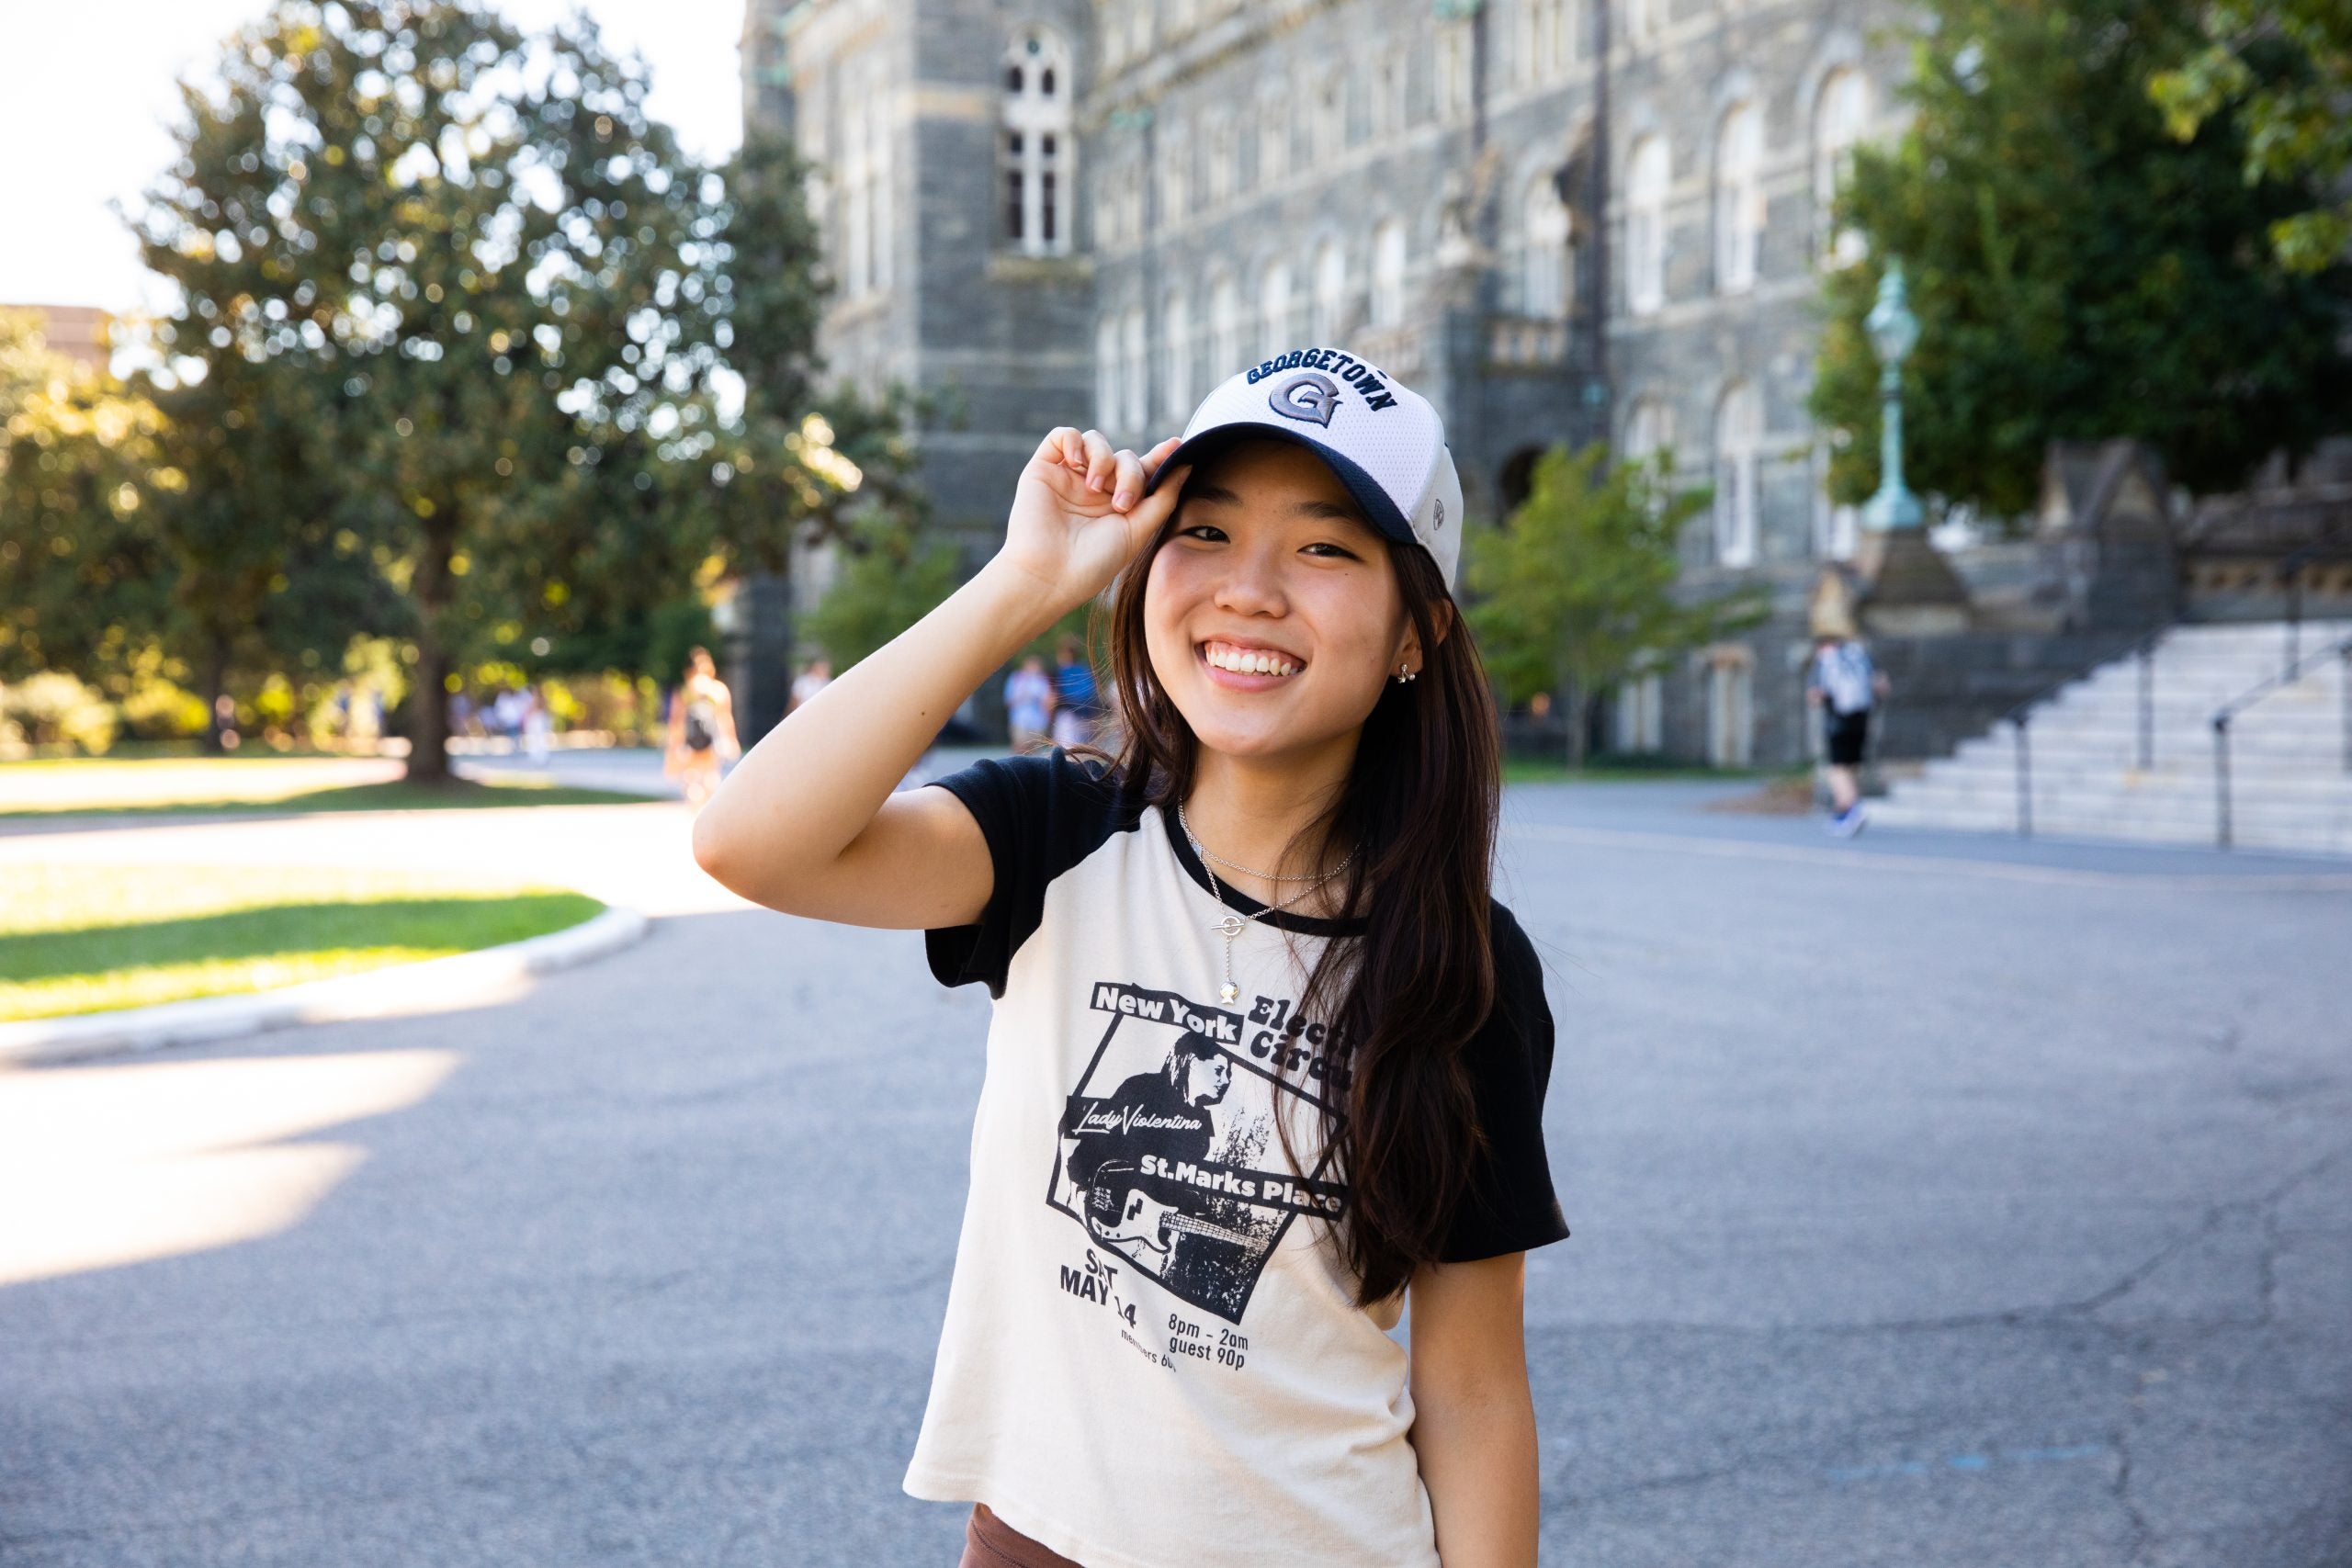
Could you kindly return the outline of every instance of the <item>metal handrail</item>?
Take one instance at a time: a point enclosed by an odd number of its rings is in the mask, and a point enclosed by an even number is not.
[[[2031,767],[2028,728],[2035,709],[2055,694],[2090,677],[2124,656],[2137,658],[2139,669],[2139,689],[2136,765],[2143,772],[2154,767],[2154,655],[2156,647],[2173,627],[2167,626],[2154,628],[2048,685],[2009,709],[2000,720],[2014,727],[2018,784],[2016,830],[2020,838],[2032,837]]]
[[[2231,725],[2238,716],[2284,687],[2299,682],[2307,670],[2332,657],[2344,661],[2342,700],[2343,720],[2341,759],[2344,771],[2352,774],[2352,636],[2300,659],[2215,710],[2211,720],[2213,734],[2217,821],[2217,847],[2226,850],[2233,847],[2232,784],[2229,740]]]

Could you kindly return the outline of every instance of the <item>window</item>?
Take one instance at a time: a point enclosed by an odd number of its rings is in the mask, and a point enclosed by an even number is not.
[[[1708,761],[1716,767],[1745,767],[1753,761],[1755,724],[1753,657],[1746,649],[1735,646],[1715,650],[1708,665]]]
[[[1230,200],[1236,192],[1238,130],[1229,118],[1220,118],[1212,123],[1207,134],[1204,174],[1204,200],[1207,205],[1214,208]]]
[[[1826,445],[1816,449],[1815,456],[1815,483],[1814,524],[1815,554],[1823,558],[1836,560],[1850,559],[1858,550],[1860,527],[1860,510],[1857,505],[1834,502],[1828,491],[1830,453]]]
[[[1718,408],[1716,429],[1716,489],[1714,503],[1714,528],[1717,563],[1729,567],[1746,567],[1755,562],[1758,546],[1758,472],[1763,433],[1761,400],[1752,384],[1739,382],[1726,391]]]
[[[1119,364],[1119,332],[1117,317],[1107,313],[1098,320],[1095,337],[1095,368],[1094,423],[1097,427],[1106,431],[1116,428],[1118,423],[1120,385]]]
[[[1260,339],[1262,355],[1269,356],[1285,351],[1292,346],[1291,308],[1292,280],[1290,266],[1286,262],[1278,261],[1269,265],[1261,277],[1260,295]]]
[[[1117,428],[1131,434],[1139,433],[1148,425],[1148,398],[1149,364],[1147,348],[1146,320],[1140,306],[1129,308],[1121,321],[1121,421]]]
[[[1663,30],[1666,0],[1626,0],[1626,28],[1630,39],[1636,44],[1645,44],[1655,41]]]
[[[1181,121],[1170,119],[1160,132],[1156,151],[1159,191],[1159,221],[1163,227],[1181,220],[1190,211],[1192,142],[1187,130]]]
[[[1290,171],[1290,107],[1287,83],[1276,82],[1261,95],[1257,120],[1258,179],[1261,185],[1273,185],[1287,177]]]
[[[1646,464],[1669,448],[1672,442],[1671,423],[1668,409],[1654,397],[1645,396],[1635,400],[1628,415],[1621,450],[1624,461],[1634,464]]]
[[[1652,134],[1637,142],[1631,156],[1628,181],[1626,241],[1628,307],[1633,315],[1647,315],[1660,310],[1666,302],[1666,260],[1668,197],[1670,186],[1670,153],[1663,138]]]
[[[1344,253],[1337,240],[1328,240],[1319,247],[1315,263],[1309,336],[1317,346],[1338,344],[1345,328],[1346,265]]]
[[[1761,245],[1766,216],[1766,200],[1761,183],[1762,117],[1753,106],[1743,104],[1733,108],[1724,118],[1718,138],[1715,194],[1716,278],[1718,291],[1728,294],[1752,289],[1758,280]]]
[[[1533,179],[1525,193],[1518,231],[1521,254],[1518,259],[1520,307],[1522,314],[1558,319],[1567,314],[1570,211],[1560,198],[1549,172]]]
[[[1062,254],[1070,249],[1069,209],[1075,153],[1068,52],[1057,37],[1034,30],[1016,37],[1005,56],[1000,136],[1004,240],[1011,247],[1029,254]]]
[[[1212,286],[1210,313],[1211,348],[1210,382],[1217,382],[1243,368],[1242,316],[1238,288],[1230,276],[1221,276]]]
[[[1374,68],[1371,85],[1371,137],[1375,140],[1401,132],[1408,125],[1406,62],[1404,55],[1393,52],[1381,59]]]
[[[1651,671],[1619,684],[1614,704],[1614,750],[1624,754],[1651,754],[1663,750],[1663,681],[1659,673]]]
[[[1336,70],[1326,76],[1317,85],[1309,118],[1309,160],[1316,164],[1326,164],[1338,159],[1346,146],[1346,98],[1344,79]]]
[[[1472,94],[1472,39],[1469,22],[1442,21],[1438,27],[1435,61],[1435,93],[1437,118],[1449,122],[1469,118]]]
[[[842,293],[854,299],[887,288],[890,283],[892,213],[890,169],[890,100],[882,87],[878,62],[869,53],[843,64],[837,100],[842,108],[837,162],[839,195],[834,241]]]
[[[1193,403],[1192,377],[1193,344],[1189,302],[1182,288],[1170,288],[1164,298],[1162,315],[1163,355],[1161,378],[1161,399],[1163,414],[1170,423],[1180,424],[1191,415]]]
[[[1371,310],[1374,325],[1389,329],[1402,324],[1406,314],[1407,241],[1402,223],[1393,220],[1381,224],[1374,234]]]
[[[1521,0],[1513,37],[1517,79],[1523,84],[1533,85],[1555,80],[1564,74],[1572,54],[1568,0]]]
[[[1870,112],[1868,80],[1856,69],[1840,69],[1831,73],[1821,87],[1815,117],[1815,176],[1816,227],[1822,258],[1831,267],[1844,267],[1862,258],[1866,246],[1860,232],[1834,225],[1834,205],[1842,184],[1851,167],[1854,149],[1864,139]]]

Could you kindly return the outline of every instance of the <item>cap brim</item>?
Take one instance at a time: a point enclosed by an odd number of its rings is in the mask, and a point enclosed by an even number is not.
[[[1261,440],[1280,442],[1304,448],[1321,459],[1349,491],[1374,527],[1388,538],[1403,544],[1419,544],[1408,522],[1389,493],[1359,465],[1332,447],[1297,432],[1268,424],[1243,423],[1213,426],[1182,444],[1157,469],[1145,492],[1149,495],[1166,475],[1188,464],[1195,466],[1244,441]]]

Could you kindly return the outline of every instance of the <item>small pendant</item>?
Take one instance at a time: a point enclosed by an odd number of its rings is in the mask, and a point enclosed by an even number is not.
[[[1239,993],[1237,985],[1228,982],[1221,987],[1219,994],[1221,1001],[1230,1004],[1238,1001]]]
[[[1229,942],[1241,935],[1246,926],[1244,918],[1237,914],[1227,914],[1218,922],[1213,926],[1212,930],[1223,935]]]

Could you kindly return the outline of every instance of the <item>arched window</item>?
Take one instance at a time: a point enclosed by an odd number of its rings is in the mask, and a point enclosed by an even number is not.
[[[1437,117],[1442,122],[1456,121],[1469,117],[1473,86],[1473,44],[1470,22],[1458,20],[1441,20],[1438,24],[1435,54],[1435,103]]]
[[[1379,225],[1374,234],[1371,299],[1371,315],[1374,325],[1389,329],[1402,324],[1406,312],[1407,240],[1403,223],[1392,219]]]
[[[1570,215],[1548,171],[1532,180],[1525,192],[1520,226],[1519,289],[1521,312],[1530,316],[1557,318],[1566,315],[1569,294],[1569,254]]]
[[[1309,337],[1318,345],[1337,344],[1345,327],[1346,263],[1343,250],[1336,240],[1326,240],[1317,251],[1315,264]]]
[[[1193,332],[1189,301],[1182,288],[1170,288],[1163,300],[1162,321],[1163,352],[1161,378],[1161,402],[1163,414],[1170,423],[1181,424],[1192,413]]]
[[[1170,118],[1160,130],[1156,150],[1159,221],[1163,226],[1182,220],[1190,211],[1193,146],[1189,131],[1182,121]]]
[[[1098,319],[1095,336],[1095,369],[1094,423],[1098,428],[1108,431],[1117,428],[1120,409],[1119,324],[1115,314],[1106,313]]]
[[[1139,434],[1148,426],[1149,414],[1148,403],[1149,373],[1146,322],[1141,307],[1129,307],[1121,322],[1121,347],[1122,388],[1120,429],[1130,434]]]
[[[1211,358],[1209,379],[1213,385],[1243,368],[1244,356],[1241,305],[1238,288],[1232,276],[1219,276],[1212,286],[1210,310]]]
[[[1716,479],[1714,525],[1717,562],[1726,567],[1745,567],[1755,562],[1758,534],[1758,482],[1763,428],[1761,398],[1751,384],[1738,381],[1726,390],[1718,407],[1715,437]]]
[[[1292,276],[1288,262],[1277,261],[1269,265],[1261,276],[1259,302],[1260,315],[1260,340],[1262,355],[1270,355],[1286,351],[1292,345],[1291,308]]]
[[[1720,293],[1738,293],[1752,288],[1758,280],[1767,204],[1761,182],[1763,141],[1761,114],[1751,105],[1742,104],[1728,111],[1722,123],[1718,139],[1715,180],[1716,282]]]
[[[1058,37],[1043,31],[1028,31],[1015,37],[1005,56],[1000,137],[1004,240],[1012,248],[1029,254],[1062,254],[1071,248],[1068,209],[1075,158],[1069,55]]]
[[[1325,75],[1317,85],[1310,108],[1308,159],[1315,165],[1329,164],[1344,152],[1346,141],[1346,105],[1345,78],[1335,69]]]
[[[1666,266],[1668,205],[1671,177],[1669,149],[1662,137],[1654,135],[1643,138],[1633,150],[1628,176],[1626,250],[1628,308],[1634,315],[1649,315],[1662,309],[1667,299]]]
[[[1851,167],[1854,150],[1866,134],[1870,112],[1869,83],[1860,71],[1849,68],[1833,72],[1822,85],[1816,109],[1815,148],[1815,196],[1819,252],[1826,265],[1842,267],[1862,258],[1866,246],[1859,231],[1836,226],[1833,209],[1841,186]]]
[[[1286,178],[1291,170],[1290,119],[1291,109],[1287,82],[1277,80],[1261,91],[1256,118],[1257,176],[1260,186],[1272,186]]]
[[[1627,416],[1621,451],[1622,457],[1628,463],[1647,464],[1672,446],[1670,411],[1654,396],[1642,396],[1634,401]]]

